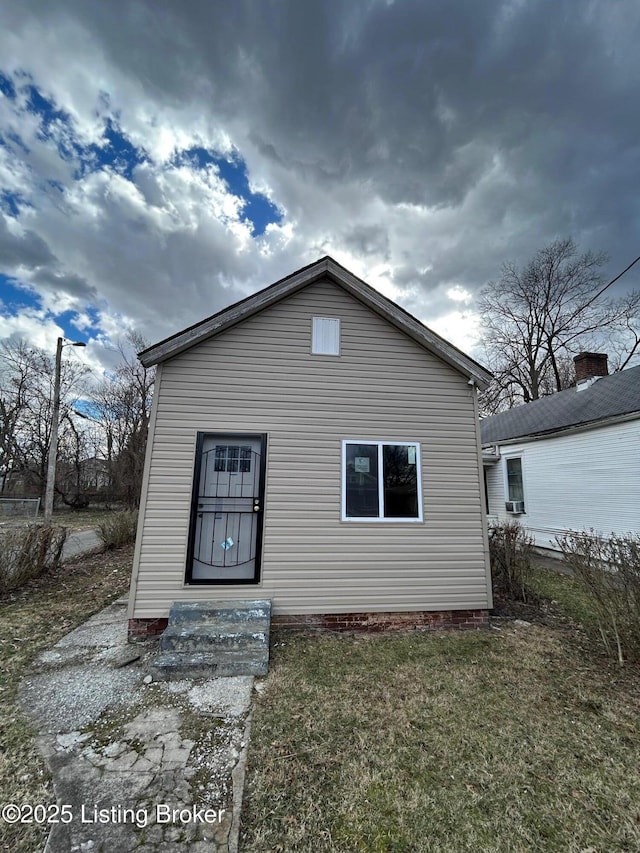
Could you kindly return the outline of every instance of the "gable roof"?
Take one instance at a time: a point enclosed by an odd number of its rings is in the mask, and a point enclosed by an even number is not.
[[[539,399],[499,414],[482,419],[480,423],[482,445],[494,444],[512,439],[545,435],[580,426],[599,425],[602,421],[637,414],[640,418],[640,366],[600,378],[586,389],[579,391],[573,388]]]
[[[488,370],[427,327],[406,311],[348,271],[329,256],[325,257],[295,272],[271,285],[192,326],[149,347],[137,355],[145,367],[163,362],[205,340],[213,337],[321,279],[329,279],[441,359],[476,383],[481,388],[485,388],[493,376]]]

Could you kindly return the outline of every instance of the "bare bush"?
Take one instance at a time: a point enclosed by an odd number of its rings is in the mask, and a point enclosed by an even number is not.
[[[593,602],[601,638],[608,654],[617,658],[621,665],[626,657],[640,658],[640,536],[630,534],[601,537],[592,530],[588,532],[573,532],[556,539],[566,562]]]
[[[98,525],[98,535],[106,549],[112,549],[120,547],[127,544],[134,544],[136,536],[138,515],[137,511],[123,511],[113,513]]]
[[[533,540],[516,520],[492,526],[489,530],[489,546],[493,587],[498,591],[510,598],[523,601],[527,601],[527,587],[531,570],[531,557]]]
[[[59,565],[67,532],[67,528],[48,525],[31,524],[27,526],[5,529],[0,535],[0,590],[2,594],[19,587],[29,580],[55,568]]]

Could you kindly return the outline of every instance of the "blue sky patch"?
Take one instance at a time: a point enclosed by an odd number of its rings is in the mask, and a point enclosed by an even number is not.
[[[281,211],[267,197],[260,193],[254,193],[250,190],[246,164],[239,156],[228,159],[216,153],[201,147],[193,147],[182,152],[174,159],[178,163],[187,162],[198,169],[204,169],[212,165],[216,167],[221,178],[227,185],[229,191],[242,200],[245,218],[252,224],[252,236],[257,237],[264,233],[268,224],[281,222],[283,217]]]
[[[21,206],[26,203],[22,197],[15,193],[3,189],[0,193],[0,209],[5,211],[11,216],[16,217],[19,215]]]
[[[29,149],[21,138],[16,134],[12,132],[6,133],[6,138],[0,132],[0,145],[10,148],[6,141],[8,139],[20,148],[21,148],[23,152],[27,154],[29,153]]]
[[[89,150],[93,156],[95,163],[100,167],[109,167],[116,171],[129,180],[132,180],[135,167],[148,160],[145,151],[134,146],[130,140],[112,118],[108,118],[105,123],[105,129],[103,135],[107,143],[103,146],[92,145]]]
[[[52,140],[55,144],[59,155],[64,161],[77,160],[79,165],[74,174],[76,180],[81,179],[85,174],[109,167],[131,181],[135,167],[148,159],[145,151],[136,147],[126,135],[113,117],[106,117],[103,134],[104,143],[85,146],[79,143],[75,137],[73,124],[70,114],[58,108],[52,99],[46,97],[29,79],[25,74],[24,91],[27,97],[26,104],[26,111],[38,117],[40,124],[38,135],[41,140]],[[0,92],[12,100],[16,101],[16,87],[10,78],[0,72]],[[14,134],[7,134],[7,138],[28,153],[28,149],[23,140]],[[4,141],[0,135],[0,144]],[[56,188],[63,189],[58,184]]]
[[[16,316],[25,311],[42,311],[42,304],[40,296],[25,286],[19,285],[16,280],[0,273],[0,313],[5,316]],[[73,309],[54,315],[56,324],[63,329],[63,334],[71,340],[84,340],[87,336],[87,330],[79,330],[75,323],[77,312]],[[99,328],[99,316],[97,310],[89,308],[84,310],[91,318],[91,336],[95,335]]]
[[[100,322],[98,310],[90,306],[86,306],[83,310],[83,313],[89,317],[90,323],[91,335],[95,334],[100,328]],[[75,322],[76,314],[75,315],[71,318],[70,327],[76,330],[74,334],[78,334],[82,337],[87,334],[85,327],[81,329]]]
[[[40,299],[36,294],[24,287],[18,285],[15,280],[1,273],[0,274],[0,297],[5,315],[16,316],[21,310],[28,309],[40,309]]]
[[[99,420],[101,412],[99,407],[90,400],[79,398],[74,403],[73,408],[77,417],[88,420]]]
[[[12,81],[5,75],[0,71],[0,92],[7,97],[15,101],[16,93],[15,88]]]
[[[72,341],[82,340],[86,337],[86,333],[80,333],[74,322],[77,316],[77,310],[68,310],[55,315],[56,323],[63,329],[65,337]]]
[[[136,168],[150,161],[149,149],[135,143],[121,123],[122,115],[112,107],[108,93],[99,92],[93,119],[101,122],[100,135],[88,144],[80,132],[73,115],[26,71],[9,72],[5,69],[0,75],[0,99],[4,99],[9,117],[8,127],[0,130],[0,142],[29,175],[24,191],[0,187],[0,215],[20,221],[26,207],[39,209],[41,199],[54,206],[58,206],[60,197],[64,211],[64,197],[76,182],[81,182],[91,174],[106,171],[116,172],[128,181],[134,181]],[[152,163],[155,170],[182,165],[194,171],[210,170],[218,175],[229,193],[239,200],[240,215],[255,238],[263,235],[268,225],[282,222],[284,213],[263,193],[252,191],[246,162],[238,153],[228,154],[200,146],[195,146],[176,153],[169,164],[163,161]],[[0,314],[11,319],[26,313],[47,327],[55,323],[71,341],[102,334],[99,310],[84,305],[79,311],[73,310],[57,313],[57,308],[70,304],[45,301],[49,309],[44,315],[40,284],[21,283],[18,278],[0,273]],[[50,265],[48,281],[55,283],[55,277],[74,273],[64,268],[53,255],[44,259]],[[67,165],[58,170],[59,162],[52,164],[56,156]],[[46,156],[38,156],[40,147],[44,147]],[[80,313],[86,324],[77,318]]]
[[[112,169],[132,181],[135,168],[149,159],[145,149],[136,147],[120,126],[115,116],[105,118],[102,144],[93,143],[87,146],[80,144],[75,137],[72,118],[34,85],[29,75],[25,73],[16,75],[23,78],[22,89],[27,96],[26,109],[40,120],[39,137],[43,140],[50,140],[55,144],[61,159],[78,163],[73,177],[80,181],[86,174],[106,168]],[[251,192],[245,161],[238,155],[227,157],[203,147],[193,147],[177,154],[173,163],[187,163],[197,169],[215,168],[231,193],[241,200],[244,220],[250,223],[253,237],[261,236],[269,224],[282,222],[283,214],[264,194]],[[15,84],[8,76],[0,72],[0,91],[7,97],[15,101],[17,96]],[[16,217],[19,213],[20,198],[3,196],[1,200],[6,210]],[[12,135],[7,137],[27,153],[28,149],[23,140]],[[108,106],[108,94],[100,93],[103,105]],[[52,183],[58,189],[64,189],[58,184]]]
[[[47,138],[51,125],[59,122],[69,126],[70,115],[61,110],[56,108],[53,101],[43,96],[37,88],[32,84],[25,87],[28,94],[27,110],[32,113],[39,116],[43,133],[43,138]]]

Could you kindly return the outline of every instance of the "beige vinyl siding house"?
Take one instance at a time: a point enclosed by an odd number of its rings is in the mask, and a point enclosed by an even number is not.
[[[483,615],[492,606],[476,396],[476,388],[488,380],[487,372],[327,257],[203,323],[140,354],[144,364],[159,363],[147,455],[129,613],[131,621],[164,619],[174,601],[270,598],[274,617],[322,614],[474,611]],[[215,497],[223,488],[229,507]]]

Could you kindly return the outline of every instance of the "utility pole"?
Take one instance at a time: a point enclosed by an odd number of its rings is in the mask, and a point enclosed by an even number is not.
[[[64,338],[58,337],[57,342],[55,364],[53,405],[47,471],[44,512],[44,520],[47,525],[51,522],[53,511],[55,479],[56,471],[60,400],[61,366],[62,347],[67,346],[83,347],[87,345],[83,342],[70,342],[64,343]]]

